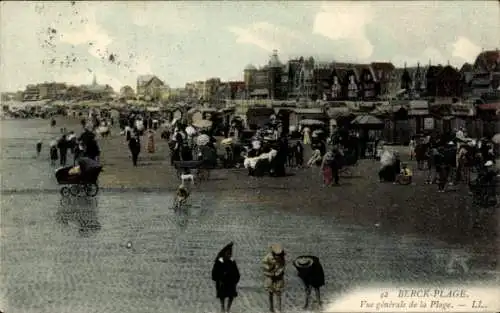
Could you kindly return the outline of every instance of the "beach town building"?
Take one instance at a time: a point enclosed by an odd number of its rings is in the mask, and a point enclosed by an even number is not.
[[[279,59],[277,50],[274,50],[268,62],[268,64],[260,68],[257,68],[253,65],[247,65],[244,70],[244,78],[246,98],[251,99],[260,99],[283,100],[287,98],[288,82],[289,84],[288,73],[288,67],[286,64],[282,64]]]
[[[137,78],[137,89],[136,87],[137,94],[137,98],[141,100],[151,101],[152,100],[159,99],[164,91],[160,89],[166,84],[155,75],[142,75]]]
[[[472,76],[471,80],[472,96],[479,97],[483,94],[492,92],[500,87],[500,53],[498,49],[497,50],[483,51],[477,56],[473,66],[472,67]]]
[[[134,89],[130,86],[126,85],[127,86],[124,86],[120,89],[119,96],[121,99],[128,100],[135,99],[135,93]]]
[[[26,101],[32,101],[45,100],[49,99],[51,100],[62,99],[66,91],[67,87],[65,83],[49,82],[44,82],[44,83],[29,85],[25,88],[23,100]]]
[[[105,84],[104,85],[98,84],[96,75],[94,73],[92,84],[88,85],[84,85],[80,86],[81,92],[81,99],[88,100],[106,100],[114,98],[114,92],[113,88],[109,85]]]

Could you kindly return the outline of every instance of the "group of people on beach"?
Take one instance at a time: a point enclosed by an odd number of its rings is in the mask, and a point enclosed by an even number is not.
[[[474,140],[465,140],[462,134],[451,138],[434,138],[430,136],[425,137],[414,140],[410,145],[410,155],[416,159],[417,163],[417,169],[422,170],[427,170],[427,183],[432,184],[437,183],[439,192],[444,192],[447,184],[454,185],[463,182],[471,184],[471,172],[477,172],[479,180],[487,186],[493,184],[495,180],[487,181],[482,180],[486,177],[493,179],[493,175],[488,173],[496,172],[495,164],[496,156],[494,143],[486,138],[482,138],[478,141]]]
[[[57,165],[58,160],[60,166],[66,166],[68,163],[68,154],[72,154],[73,158],[73,163],[74,165],[79,157],[87,157],[94,160],[98,159],[100,155],[100,149],[93,131],[86,127],[79,137],[73,130],[68,132],[66,128],[61,128],[61,136],[58,138],[51,141],[49,145],[49,157],[51,165],[53,166]],[[40,140],[36,144],[36,154],[38,158],[41,155],[44,141]]]
[[[226,313],[230,312],[233,301],[237,296],[237,286],[241,278],[239,270],[235,260],[233,258],[233,241],[222,249],[216,256],[212,269],[212,279],[215,283],[216,297],[220,300],[221,312]],[[264,288],[268,295],[269,307],[269,312],[282,312],[282,302],[285,283],[286,254],[283,248],[280,244],[272,244],[270,250],[264,257],[262,261],[262,272],[264,280]],[[310,298],[313,288],[316,295],[316,301],[319,308],[322,305],[321,298],[320,288],[325,285],[325,277],[323,268],[318,257],[314,256],[304,255],[296,258],[293,263],[299,277],[304,285],[305,297],[304,309],[308,309],[310,302]]]
[[[146,151],[150,154],[156,153],[155,135],[156,131],[156,125],[154,125],[151,118],[147,118],[145,124],[143,116],[138,115],[134,114],[130,114],[127,119],[121,119],[120,122],[128,147],[131,154],[132,162],[133,166],[137,166],[139,157],[141,150],[141,137],[145,135],[146,137]]]

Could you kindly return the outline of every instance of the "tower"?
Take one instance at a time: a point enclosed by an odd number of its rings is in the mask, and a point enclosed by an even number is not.
[[[97,82],[96,75],[94,72],[93,77],[92,85],[94,86],[97,86]]]
[[[269,87],[268,85],[269,93],[269,98],[273,100],[277,97],[279,97],[279,88],[281,80],[281,74],[282,64],[279,59],[277,50],[273,50],[273,54],[272,54],[268,63],[268,77]]]
[[[247,97],[248,97],[250,93],[253,88],[254,84],[255,74],[257,70],[253,65],[250,64],[246,66],[244,70],[244,76],[245,90]]]

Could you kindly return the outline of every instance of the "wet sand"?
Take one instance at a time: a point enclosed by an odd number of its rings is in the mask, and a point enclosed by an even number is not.
[[[215,199],[257,203],[263,203],[285,213],[323,216],[324,218],[348,224],[377,226],[382,231],[405,234],[414,233],[436,239],[440,239],[449,244],[462,245],[466,244],[487,254],[496,253],[498,221],[497,210],[484,221],[481,227],[473,227],[463,216],[474,210],[465,185],[454,187],[452,191],[443,194],[437,193],[437,187],[424,184],[425,174],[415,170],[415,184],[411,186],[402,186],[378,182],[377,175],[379,164],[372,160],[361,160],[349,177],[341,177],[341,186],[323,188],[319,168],[289,169],[287,177],[276,178],[268,177],[249,177],[244,169],[220,169],[212,171],[210,180],[192,187],[193,192],[212,193]],[[101,161],[105,169],[100,178],[99,183],[103,190],[132,190],[174,192],[180,181],[170,164],[167,143],[156,134],[156,151],[153,155],[146,152],[144,139],[138,167],[133,167],[125,138],[120,135],[118,128],[113,128],[111,137],[98,139],[102,154]],[[60,127],[81,132],[81,127],[77,119],[59,118],[57,128],[51,130],[56,134]],[[41,120],[39,125],[48,125],[48,121]],[[402,152],[403,159],[408,156]]]

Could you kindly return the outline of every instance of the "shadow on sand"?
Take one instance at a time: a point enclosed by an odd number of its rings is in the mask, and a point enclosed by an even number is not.
[[[98,202],[97,198],[77,197],[65,197],[61,199],[59,207],[56,213],[56,219],[60,224],[65,225],[74,224],[78,226],[78,231],[81,236],[88,236],[100,230],[101,229],[101,225],[98,220]]]

